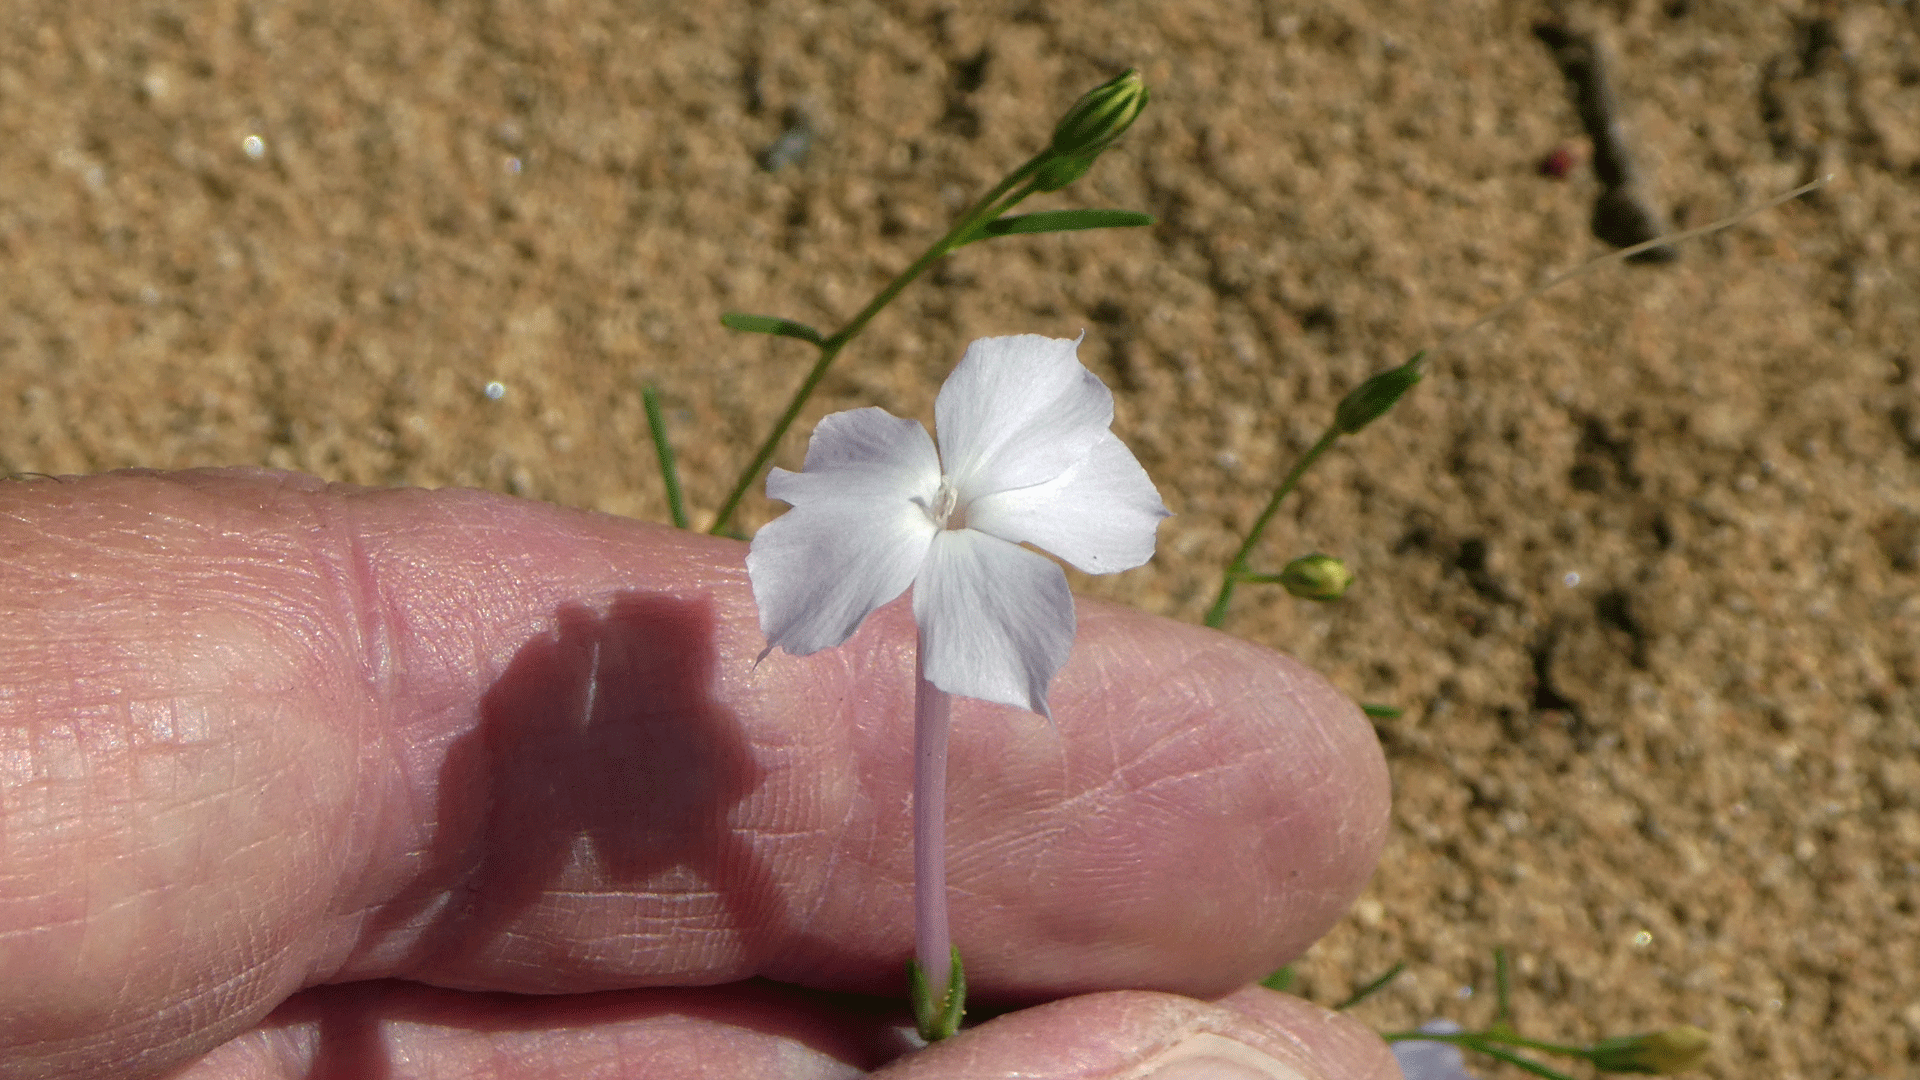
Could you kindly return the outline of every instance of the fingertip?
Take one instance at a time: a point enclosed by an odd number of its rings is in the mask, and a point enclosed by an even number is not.
[[[1295,958],[1339,920],[1370,879],[1388,833],[1389,777],[1372,725],[1354,704],[1322,676],[1283,654],[1223,633],[1083,600],[1081,634],[1054,698],[1059,738],[1028,741],[1023,753],[998,753],[956,772],[954,803],[966,814],[965,792],[981,769],[995,769],[1005,792],[1052,785],[1057,795],[1051,819],[1031,827],[1057,830],[1031,880],[1059,883],[1076,902],[1080,920],[1097,917],[1107,967],[1096,968],[1103,982],[1055,987],[1064,993],[1128,984],[1208,997],[1250,981]],[[992,721],[964,722],[956,713],[957,754]],[[1134,957],[1140,968],[1128,975],[1116,954],[1146,940],[1155,944]],[[1017,959],[1031,975],[1038,957],[1031,950]],[[1019,809],[1002,795],[996,807],[1011,816]],[[1090,971],[1081,951],[1077,971]]]
[[[1400,1080],[1392,1054],[1379,1037],[1346,1016],[1256,986],[1211,1003],[1175,995],[1135,991],[1085,995],[998,1017],[874,1073],[875,1080],[953,1080],[960,1077],[1017,1075],[1032,1080],[1215,1080]]]
[[[1326,1008],[1294,996],[1251,985],[1215,1002],[1216,1006],[1233,1011],[1262,1032],[1285,1039],[1297,1039],[1306,1060],[1309,1080],[1400,1080],[1400,1070],[1389,1047],[1375,1031],[1348,1014]]]

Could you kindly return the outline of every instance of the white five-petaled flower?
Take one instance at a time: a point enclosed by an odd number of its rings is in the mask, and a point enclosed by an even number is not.
[[[1144,469],[1111,431],[1113,395],[1075,356],[1079,341],[1023,335],[974,341],[936,397],[937,452],[922,423],[870,407],[829,415],[813,431],[802,473],[772,469],[766,494],[793,507],[756,533],[746,562],[768,645],[802,656],[844,643],[872,611],[912,588],[924,675],[938,690],[1048,713],[1047,686],[1068,657],[1076,627],[1072,598],[1060,565],[1020,545],[1032,544],[1089,573],[1103,574],[1138,567],[1151,557],[1158,522],[1168,514]]]

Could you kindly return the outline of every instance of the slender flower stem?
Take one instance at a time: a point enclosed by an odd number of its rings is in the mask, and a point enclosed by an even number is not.
[[[1049,148],[1010,173],[957,220],[953,227],[878,293],[851,321],[820,343],[820,355],[725,500],[709,532],[717,536],[725,532],[742,499],[774,456],[780,443],[842,349],[893,299],[935,262],[969,238],[971,234],[1038,189],[1030,180],[1053,155]]]
[[[1037,189],[1026,182],[1051,155],[1044,151],[1010,173],[966,212],[949,231],[876,295],[847,325],[827,338],[824,348],[836,350],[848,342],[910,283],[980,226],[1000,216]]]
[[[924,676],[924,636],[916,652],[915,732],[915,766],[913,807],[916,935],[916,958],[932,994],[944,995],[951,979],[953,949],[950,936],[945,864],[945,795],[951,707],[950,695],[931,684]],[[943,1003],[936,999],[936,1011]]]
[[[1203,621],[1207,627],[1219,628],[1224,621],[1236,585],[1248,577],[1248,562],[1284,497],[1292,491],[1306,471],[1321,455],[1335,443],[1342,433],[1337,424],[1328,428],[1319,439],[1300,459],[1274,492],[1226,569],[1218,596]]]
[[[1487,1044],[1512,1046],[1570,1057],[1586,1057],[1589,1052],[1588,1048],[1528,1039],[1509,1032],[1493,1030],[1477,1032],[1435,1033],[1413,1030],[1382,1033],[1381,1037],[1388,1042],[1409,1041],[1438,1041],[1474,1049],[1482,1049]]]

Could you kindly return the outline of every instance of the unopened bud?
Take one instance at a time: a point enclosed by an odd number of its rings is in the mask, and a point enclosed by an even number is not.
[[[1354,579],[1353,573],[1341,560],[1324,554],[1316,553],[1293,560],[1286,565],[1279,577],[1280,583],[1292,596],[1323,602],[1331,602],[1342,597]]]
[[[1708,1056],[1711,1038],[1708,1032],[1690,1025],[1683,1025],[1660,1032],[1605,1040],[1590,1049],[1588,1057],[1597,1069],[1608,1072],[1627,1072],[1660,1075],[1675,1075],[1698,1068]]]
[[[1130,69],[1118,77],[1090,91],[1075,103],[1058,123],[1052,137],[1051,150],[1056,158],[1091,158],[1106,148],[1130,126],[1149,100],[1150,93],[1138,70]]]
[[[1335,424],[1342,434],[1353,434],[1389,410],[1403,394],[1422,378],[1418,364],[1422,355],[1418,355],[1403,365],[1376,374],[1348,393],[1337,406]]]

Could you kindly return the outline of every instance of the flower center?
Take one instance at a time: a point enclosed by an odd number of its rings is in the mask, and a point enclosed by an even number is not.
[[[956,490],[949,477],[942,475],[940,486],[931,506],[923,507],[937,528],[956,530],[967,528],[965,508],[959,504]]]

